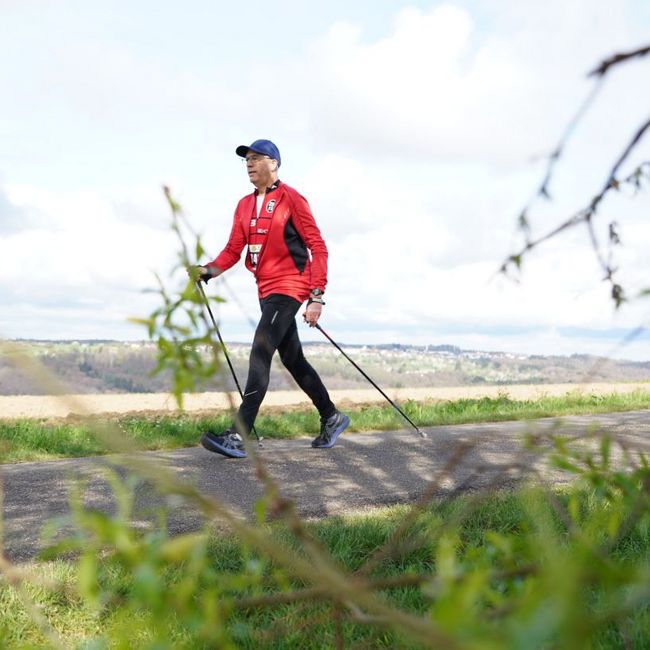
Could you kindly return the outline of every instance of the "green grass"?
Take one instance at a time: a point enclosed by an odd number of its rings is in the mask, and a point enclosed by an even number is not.
[[[593,414],[650,408],[650,392],[640,390],[625,394],[595,395],[569,393],[560,397],[545,397],[534,400],[514,400],[502,395],[496,398],[464,399],[440,402],[405,402],[399,406],[420,428],[452,424],[522,420],[554,416]],[[93,434],[89,425],[82,422],[61,420],[57,422],[33,419],[21,419],[12,421],[0,421],[0,456],[5,463],[55,459],[103,454],[106,450]],[[218,414],[212,417],[198,417],[185,413],[177,416],[140,417],[132,416],[114,417],[109,421],[118,427],[143,450],[162,450],[196,445],[201,432],[207,430],[221,431],[232,423],[228,414]],[[312,409],[308,411],[290,411],[283,414],[262,412],[256,423],[256,430],[266,438],[292,438],[315,435],[320,427],[317,413]],[[349,433],[409,427],[404,420],[389,404],[345,409],[351,418]]]
[[[515,540],[536,525],[524,492],[486,494],[480,499],[463,496],[448,502],[435,503],[419,515],[409,532],[420,536],[421,543],[395,557],[385,560],[373,572],[373,577],[388,577],[409,574],[432,574],[437,571],[438,554],[437,531],[452,519],[460,522],[457,556],[465,569],[502,567],[503,547],[499,546],[499,536]],[[119,595],[100,613],[95,611],[77,595],[78,568],[70,561],[33,564],[33,573],[37,580],[28,587],[29,596],[71,648],[122,625],[125,617],[135,618],[132,624],[138,629],[138,616],[142,617],[142,629],[146,631],[147,613],[128,610],[126,604],[134,587],[134,576],[126,570],[112,571],[104,586],[106,592]],[[334,648],[335,640],[330,604],[321,602],[288,603],[270,608],[234,609],[226,623],[238,648]],[[373,553],[384,544],[407,511],[407,506],[394,506],[363,515],[336,517],[306,525],[310,532],[347,572],[358,570]],[[228,535],[211,536],[207,550],[210,566],[204,573],[207,584],[196,584],[197,595],[212,584],[221,584],[222,593],[237,598],[277,593],[278,584],[284,590],[304,586],[294,581],[278,582],[275,578],[275,567]],[[40,647],[43,640],[13,588],[0,582],[0,648]],[[631,647],[647,647],[650,643],[650,610],[646,605],[624,621],[624,631],[615,622],[599,634],[593,647],[603,649],[623,647],[622,634],[633,641]],[[417,648],[393,630],[356,623],[344,617],[342,625],[346,647]],[[650,552],[650,529],[633,530],[623,538],[611,554],[621,566],[645,563]],[[381,595],[391,603],[416,614],[425,614],[431,606],[431,600],[419,586],[384,589]],[[172,622],[168,632],[174,639],[173,647],[190,648],[200,647],[190,630]],[[301,553],[300,545],[283,526],[269,525],[278,542]],[[532,547],[517,546],[510,549],[514,563],[522,565],[535,560]],[[505,578],[494,588],[505,593],[522,588],[518,578]],[[182,580],[183,566],[166,573],[165,580],[169,589]],[[567,533],[560,519],[553,522],[560,539]],[[254,572],[264,577],[259,584],[249,578]],[[503,624],[497,618],[493,622],[495,635]],[[586,493],[583,501],[587,510],[592,506]],[[593,592],[597,601],[600,587]]]

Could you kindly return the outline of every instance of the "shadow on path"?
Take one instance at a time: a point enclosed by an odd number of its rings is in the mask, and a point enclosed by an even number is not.
[[[320,517],[391,504],[413,502],[428,489],[432,480],[438,481],[433,492],[438,497],[452,496],[466,490],[507,487],[526,477],[532,469],[544,469],[538,456],[523,452],[521,442],[525,432],[543,433],[561,426],[562,433],[584,433],[596,426],[623,439],[628,446],[648,451],[650,447],[650,410],[626,413],[538,420],[530,423],[514,422],[445,426],[426,429],[430,437],[424,441],[411,430],[343,435],[331,450],[312,449],[308,438],[293,440],[267,440],[260,452],[271,475],[278,483],[284,496],[294,500],[299,514],[304,517]],[[42,546],[41,529],[48,520],[69,514],[69,487],[81,478],[85,482],[84,499],[87,506],[108,513],[115,512],[115,500],[102,470],[111,465],[108,457],[88,458],[2,466],[0,470],[4,488],[3,518],[5,555],[12,561],[24,561],[33,557]],[[142,452],[145,456],[165,466],[208,496],[214,497],[243,517],[249,516],[262,491],[250,460],[231,460],[196,447],[166,452]],[[157,507],[166,505],[169,511],[168,525],[171,534],[195,530],[205,523],[200,514],[188,504],[161,496],[152,486],[144,483],[137,488],[135,525],[149,527]],[[450,471],[443,471],[459,448],[462,444],[464,452]],[[554,481],[563,477],[547,475]]]

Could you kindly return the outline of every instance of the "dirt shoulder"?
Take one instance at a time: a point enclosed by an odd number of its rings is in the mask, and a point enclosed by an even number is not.
[[[33,418],[57,418],[72,415],[146,413],[150,412],[163,413],[179,412],[173,396],[166,393],[120,394],[41,396],[0,396],[0,419]],[[545,396],[560,396],[569,392],[600,395],[631,392],[639,390],[650,392],[650,382],[616,384],[604,383],[490,386],[428,387],[385,389],[386,394],[395,401],[413,400],[417,401],[471,399],[504,395],[517,400],[535,399]],[[184,410],[190,412],[227,410],[240,402],[237,393],[211,393],[186,394]],[[331,390],[332,401],[341,406],[384,402],[384,398],[373,388],[361,390]],[[264,407],[284,407],[309,406],[309,401],[302,391],[273,391],[266,394]]]

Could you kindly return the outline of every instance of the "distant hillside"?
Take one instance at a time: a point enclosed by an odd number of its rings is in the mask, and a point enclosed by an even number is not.
[[[412,346],[396,344],[392,345],[345,345],[346,351],[379,385],[389,387],[531,384],[603,382],[650,381],[650,362],[619,361],[585,355],[559,356],[520,355],[497,352],[470,351],[447,345]],[[99,341],[29,341],[35,355],[76,393],[135,393],[166,392],[170,387],[169,377],[164,374],[151,377],[150,373],[155,366],[156,346],[149,342]],[[326,343],[306,343],[305,348],[306,355],[331,389],[359,388],[367,386],[366,380],[334,347]],[[38,395],[44,392],[8,364],[8,360],[0,358],[0,395]],[[229,343],[228,349],[241,384],[245,382],[249,349],[249,344]],[[276,358],[271,380],[271,390],[291,389],[296,385]],[[202,388],[206,390],[236,389],[226,367],[224,373]]]

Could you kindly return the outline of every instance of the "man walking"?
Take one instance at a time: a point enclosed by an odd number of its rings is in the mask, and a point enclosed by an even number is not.
[[[309,396],[319,413],[321,421],[320,435],[311,442],[314,448],[331,448],[350,422],[348,417],[337,410],[318,374],[305,358],[298,333],[295,317],[302,303],[308,300],[302,319],[312,327],[318,323],[324,305],[323,296],[327,282],[327,249],[307,202],[298,192],[278,179],[278,172],[281,162],[280,152],[272,141],[262,139],[237,147],[236,154],[245,160],[249,180],[255,187],[254,192],[242,198],[237,206],[229,239],[224,249],[213,261],[196,269],[202,280],[206,281],[221,274],[239,261],[243,249],[247,247],[245,265],[254,275],[258,286],[261,314],[251,349],[247,382],[241,405],[232,427],[219,435],[209,432],[202,435],[201,443],[207,450],[234,458],[244,458],[246,454],[241,433],[247,435],[251,430],[268,387],[272,357],[277,349],[283,363],[303,391]]]

